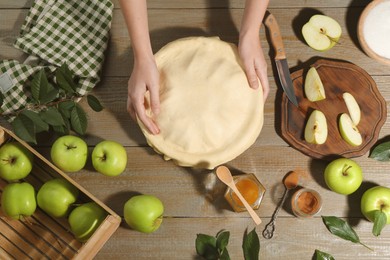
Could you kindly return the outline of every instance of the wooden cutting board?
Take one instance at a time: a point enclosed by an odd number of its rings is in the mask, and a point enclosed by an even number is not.
[[[331,160],[338,157],[343,157],[350,158],[364,155],[372,146],[377,140],[380,130],[387,118],[386,103],[384,99],[378,90],[376,84],[366,71],[352,63],[320,59],[310,66],[316,68],[324,85],[326,96],[325,100],[314,102],[309,101],[305,96],[304,91],[304,81],[309,68],[305,68],[295,72],[291,75],[295,92],[300,106],[296,107],[289,101],[287,97],[283,92],[281,107],[281,132],[284,139],[293,147],[305,154],[313,158]],[[342,96],[343,92],[349,92],[354,96],[361,109],[361,120],[357,127],[362,135],[363,143],[359,146],[352,146],[342,139],[338,126],[338,118],[343,113],[349,113]],[[326,142],[320,145],[312,144],[305,141],[304,136],[304,131],[307,120],[310,114],[314,109],[318,109],[324,113],[326,117],[328,126],[328,136]]]

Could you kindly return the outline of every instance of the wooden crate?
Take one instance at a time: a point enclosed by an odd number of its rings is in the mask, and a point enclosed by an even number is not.
[[[67,180],[80,190],[80,194],[77,203],[83,203],[93,201],[100,205],[108,214],[104,221],[87,242],[83,243],[77,241],[71,232],[66,218],[53,218],[37,207],[37,209],[33,216],[26,221],[18,220],[12,220],[0,213],[0,259],[76,259],[92,259],[116,230],[120,224],[121,218],[107,206],[82,187],[26,143],[10,131],[0,126],[0,147],[4,142],[17,141],[23,145],[34,154],[34,166],[32,172],[27,176],[25,180],[34,186],[37,191],[44,182],[54,178],[63,178]],[[0,182],[0,197],[4,187],[9,183],[1,179]]]

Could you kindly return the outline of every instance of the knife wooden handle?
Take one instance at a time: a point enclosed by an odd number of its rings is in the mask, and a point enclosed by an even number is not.
[[[286,55],[285,53],[284,46],[282,38],[280,31],[279,26],[273,14],[271,14],[268,10],[266,16],[264,23],[269,30],[270,30],[270,35],[273,48],[274,46],[275,54],[275,59],[277,60],[286,59]]]

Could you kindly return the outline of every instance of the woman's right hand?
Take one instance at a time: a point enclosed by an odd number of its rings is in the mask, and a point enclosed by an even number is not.
[[[159,112],[160,107],[159,94],[159,74],[154,57],[153,56],[149,58],[135,59],[132,73],[128,82],[128,87],[127,110],[131,117],[136,121],[137,117],[152,134],[157,134],[161,131],[154,120],[146,114],[145,101],[145,93],[149,90],[150,98],[150,104],[152,112],[152,116],[156,116]]]

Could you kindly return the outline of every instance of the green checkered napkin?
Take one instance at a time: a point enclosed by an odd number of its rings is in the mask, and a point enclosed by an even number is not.
[[[38,67],[12,60],[5,60],[0,62],[0,89],[4,98],[3,104],[0,109],[0,113],[8,113],[16,110],[26,105],[29,95],[24,86],[29,77],[43,67],[53,70],[66,62],[72,72],[79,77],[80,88],[76,91],[81,95],[86,95],[100,80],[99,74],[103,65],[104,55],[108,42],[113,10],[113,4],[108,0],[35,0],[21,28],[20,36],[16,40],[14,46],[31,56],[37,57],[40,61]]]

